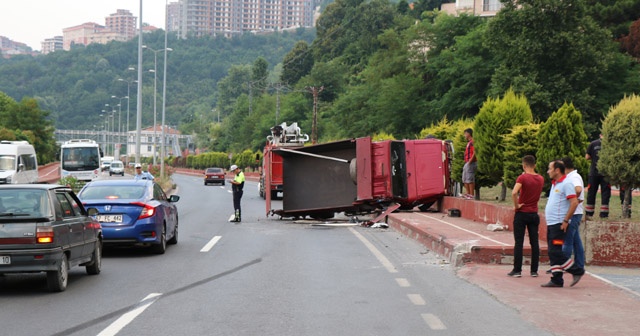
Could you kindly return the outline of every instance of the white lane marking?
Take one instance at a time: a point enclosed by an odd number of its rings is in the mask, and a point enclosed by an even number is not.
[[[142,305],[138,306],[134,309],[122,315],[119,319],[115,321],[104,330],[97,335],[100,336],[111,336],[115,335],[131,322],[139,315],[158,299],[163,294],[159,293],[151,293],[140,302],[146,302]]]
[[[426,301],[424,300],[420,294],[407,294],[408,297],[411,302],[415,305],[426,305]]]
[[[461,230],[478,236],[482,238],[498,244],[500,245],[507,246],[512,246],[512,244],[509,244],[492,239],[488,237],[472,231],[466,229],[456,225],[440,219],[434,217],[419,213],[418,215],[420,215],[439,222],[443,223]]]
[[[441,321],[438,317],[432,314],[421,314],[421,315],[423,319],[432,330],[443,330],[447,329],[446,327]]]
[[[409,281],[405,278],[395,278],[396,281],[400,287],[410,287],[410,285]]]
[[[353,228],[349,227],[348,229],[370,250],[379,261],[387,270],[388,272],[392,273],[396,273],[398,272],[390,261],[372,244],[364,237]]]
[[[209,252],[213,247],[221,238],[221,236],[215,236],[199,251],[202,252]]]

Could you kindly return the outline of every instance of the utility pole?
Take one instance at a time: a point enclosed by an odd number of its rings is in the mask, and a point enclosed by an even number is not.
[[[319,88],[314,86],[315,87],[307,87],[307,89],[313,96],[313,111],[312,134],[312,144],[317,144],[317,119],[318,97],[319,93],[323,91],[324,87],[325,86],[320,86]]]

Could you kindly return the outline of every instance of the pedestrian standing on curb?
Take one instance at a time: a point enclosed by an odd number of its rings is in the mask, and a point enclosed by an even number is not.
[[[234,217],[232,221],[237,222],[241,222],[241,199],[243,194],[243,190],[245,179],[243,172],[239,169],[237,165],[231,165],[230,169],[235,175],[234,179],[229,181],[232,185],[233,199],[234,213]]]
[[[538,271],[540,251],[539,246],[539,234],[538,234],[540,219],[538,213],[538,204],[542,191],[544,183],[544,178],[535,172],[536,161],[535,157],[531,155],[525,155],[522,160],[522,165],[524,172],[517,178],[512,192],[512,196],[515,212],[513,226],[514,244],[514,262],[512,271],[507,275],[513,277],[521,277],[523,257],[523,247],[525,235],[525,230],[528,232],[531,249],[531,258],[530,273],[532,277],[538,277]]]
[[[556,160],[549,163],[547,173],[552,180],[552,184],[545,210],[545,214],[547,225],[548,254],[550,260],[552,276],[550,282],[540,285],[543,287],[563,287],[564,283],[563,276],[563,271],[573,274],[573,280],[570,286],[573,286],[579,282],[584,273],[584,269],[578,268],[572,259],[566,257],[563,251],[563,245],[566,233],[570,220],[574,213],[578,205],[578,199],[575,193],[575,187],[567,178],[565,174],[565,166],[561,160]]]
[[[587,199],[585,207],[585,211],[587,218],[592,217],[595,212],[595,207],[596,197],[599,187],[601,192],[601,204],[599,216],[601,218],[607,218],[609,214],[609,204],[611,193],[611,187],[607,178],[598,171],[597,166],[599,158],[599,153],[601,149],[601,144],[602,134],[600,134],[599,138],[591,142],[588,146],[585,158],[591,161],[588,182],[588,190]]]
[[[477,166],[477,162],[475,154],[474,142],[473,137],[473,130],[469,128],[464,131],[464,137],[468,142],[465,149],[464,155],[464,159],[465,163],[463,167],[462,180],[465,188],[466,194],[462,195],[463,198],[468,199],[475,199],[475,174]]]
[[[561,159],[565,167],[566,179],[574,185],[576,195],[578,199],[578,205],[573,215],[570,220],[569,225],[567,229],[563,246],[563,251],[566,257],[571,258],[572,254],[574,254],[574,260],[577,267],[584,269],[585,265],[585,254],[584,249],[579,232],[579,226],[584,212],[583,209],[584,194],[583,189],[584,185],[583,180],[574,166],[573,160],[569,157],[565,157]]]

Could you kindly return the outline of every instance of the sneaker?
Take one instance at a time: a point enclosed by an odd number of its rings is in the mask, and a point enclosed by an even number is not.
[[[468,194],[467,194],[463,196],[465,197],[464,198],[468,200],[472,200],[476,198],[472,195]]]
[[[538,273],[536,272],[532,272],[530,273],[531,277],[538,277]]]
[[[512,271],[507,274],[507,275],[511,277],[521,277],[521,272],[518,272]]]
[[[558,284],[551,282],[553,281],[548,281],[550,282],[541,285],[541,287],[550,288],[559,288],[564,286],[562,284]]]
[[[573,279],[570,285],[572,287],[578,283],[582,277],[584,275],[573,275]]]

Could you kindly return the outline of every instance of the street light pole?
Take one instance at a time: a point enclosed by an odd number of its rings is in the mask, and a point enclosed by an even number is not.
[[[168,0],[165,0],[165,32],[164,45],[163,84],[162,102],[162,106],[161,139],[161,163],[160,175],[162,179],[165,175],[164,159],[166,154],[165,151],[165,120],[166,98],[166,86],[167,64],[167,53],[170,49],[167,47],[168,25]]]
[[[156,107],[157,101],[156,97],[157,89],[157,53],[163,51],[165,52],[165,72],[166,70],[166,51],[173,51],[169,48],[164,48],[159,50],[155,50],[143,44],[142,48],[150,50],[154,53],[154,69],[148,71],[154,73],[154,114],[153,137],[153,165],[156,166],[156,152],[157,132],[156,134],[157,128],[157,118]],[[164,103],[164,96],[165,90],[163,87],[163,105]],[[166,79],[166,73],[164,78]],[[166,80],[164,82],[166,86]]]
[[[137,125],[136,130],[136,163],[140,163],[140,149],[141,125],[142,93],[142,55],[143,33],[142,27],[143,21],[143,4],[142,0],[140,0],[139,6],[140,8],[139,20],[138,41],[138,68],[137,103],[137,114],[136,121]]]
[[[117,140],[119,148],[120,150],[121,148],[121,140],[122,130],[121,115],[122,103],[121,103],[123,99],[127,99],[128,102],[129,100],[129,96],[122,97],[118,97],[112,94],[111,98],[120,100],[119,101],[118,106],[118,129]],[[119,155],[121,154],[120,152]]]

